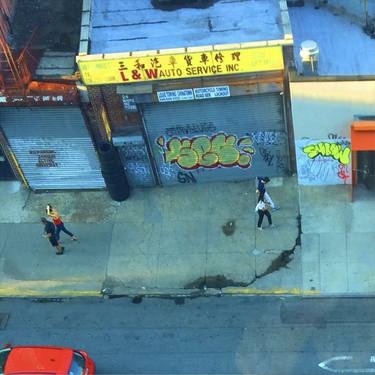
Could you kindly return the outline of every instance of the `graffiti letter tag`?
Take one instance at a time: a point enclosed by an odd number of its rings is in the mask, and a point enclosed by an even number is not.
[[[223,133],[219,133],[210,137],[206,136],[202,136],[191,138],[185,138],[173,137],[167,143],[162,135],[155,142],[161,147],[163,154],[165,163],[176,163],[181,168],[185,170],[190,170],[200,168],[215,168],[220,166],[225,167],[229,167],[238,166],[242,168],[248,168],[251,166],[252,156],[256,150],[251,146],[253,142],[250,137],[239,138],[238,141],[236,136]]]
[[[311,160],[319,155],[326,157],[331,157],[339,162],[344,165],[348,165],[350,161],[350,153],[351,151],[349,147],[343,147],[343,145],[336,143],[325,142],[321,142],[316,144],[311,144],[307,146],[303,147],[303,151]]]

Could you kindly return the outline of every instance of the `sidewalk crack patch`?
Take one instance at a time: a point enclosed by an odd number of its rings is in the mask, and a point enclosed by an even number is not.
[[[288,265],[293,259],[293,255],[297,247],[300,247],[301,243],[301,236],[302,232],[301,225],[301,215],[299,214],[296,219],[297,219],[298,234],[294,245],[292,249],[283,251],[273,260],[268,268],[264,272],[259,275],[255,275],[254,279],[248,284],[251,285],[257,281],[257,280],[275,272],[283,268],[289,268]]]
[[[187,284],[182,288],[187,289],[195,289],[206,290],[207,288],[222,289],[226,287],[245,287],[249,284],[246,282],[239,282],[229,279],[222,275],[216,275],[214,276],[209,276],[201,277]]]

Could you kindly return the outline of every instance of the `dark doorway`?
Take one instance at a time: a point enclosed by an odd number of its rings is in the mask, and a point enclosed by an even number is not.
[[[368,190],[375,191],[375,151],[357,151],[357,184],[363,184]]]
[[[15,177],[10,165],[0,145],[0,180],[4,181],[5,180],[15,180]]]

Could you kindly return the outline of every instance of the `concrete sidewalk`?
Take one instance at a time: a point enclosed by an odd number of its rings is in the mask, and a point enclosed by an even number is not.
[[[360,294],[371,295],[375,294],[375,197],[374,192],[368,191],[362,186],[356,187],[353,202],[349,201],[349,186],[342,186],[306,187],[300,187],[300,200],[302,220],[302,244],[303,286],[304,290],[319,290],[321,294]]]
[[[181,294],[198,293],[301,294],[373,294],[375,290],[375,202],[374,195],[357,189],[356,201],[349,203],[348,186],[328,186],[298,187],[295,177],[272,179],[268,190],[281,209],[272,213],[276,228],[268,228],[265,222],[263,231],[256,231],[257,214],[253,211],[256,204],[255,182],[195,184],[174,187],[133,190],[129,199],[120,203],[111,201],[106,191],[86,192],[54,192],[39,194],[26,191],[16,183],[0,182],[0,296],[63,296],[116,294]],[[58,208],[67,227],[80,238],[77,243],[62,235],[66,249],[63,256],[57,257],[47,240],[41,237],[43,227],[39,221],[47,202]]]
[[[106,191],[86,192],[56,192],[37,194],[17,187],[16,183],[1,183],[0,242],[0,295],[98,295],[103,289],[106,293],[121,294],[140,294],[186,293],[207,288],[218,288],[229,293],[300,293],[302,288],[301,257],[300,248],[295,246],[298,235],[298,196],[295,178],[274,178],[267,189],[282,208],[272,214],[276,228],[266,228],[261,232],[256,230],[257,215],[254,211],[256,203],[255,182],[196,184],[175,187],[134,190],[128,200],[120,203],[111,201]],[[41,235],[44,228],[39,222],[47,202],[58,208],[67,227],[79,237],[79,242],[72,242],[62,234],[66,248],[64,256],[57,257],[47,241]]]

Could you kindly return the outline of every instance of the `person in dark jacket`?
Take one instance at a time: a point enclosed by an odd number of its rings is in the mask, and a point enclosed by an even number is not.
[[[270,206],[274,211],[279,209],[279,207],[275,205],[273,201],[270,196],[266,190],[266,184],[270,181],[269,177],[257,177],[258,181],[257,190],[256,188],[256,193],[258,193],[258,201],[259,201],[261,196],[264,197],[266,203],[269,203]]]
[[[54,248],[55,246],[56,251],[56,255],[62,255],[64,251],[64,247],[61,246],[56,237],[56,232],[54,224],[46,219],[47,218],[41,217],[41,221],[44,225],[44,235],[49,241]]]

